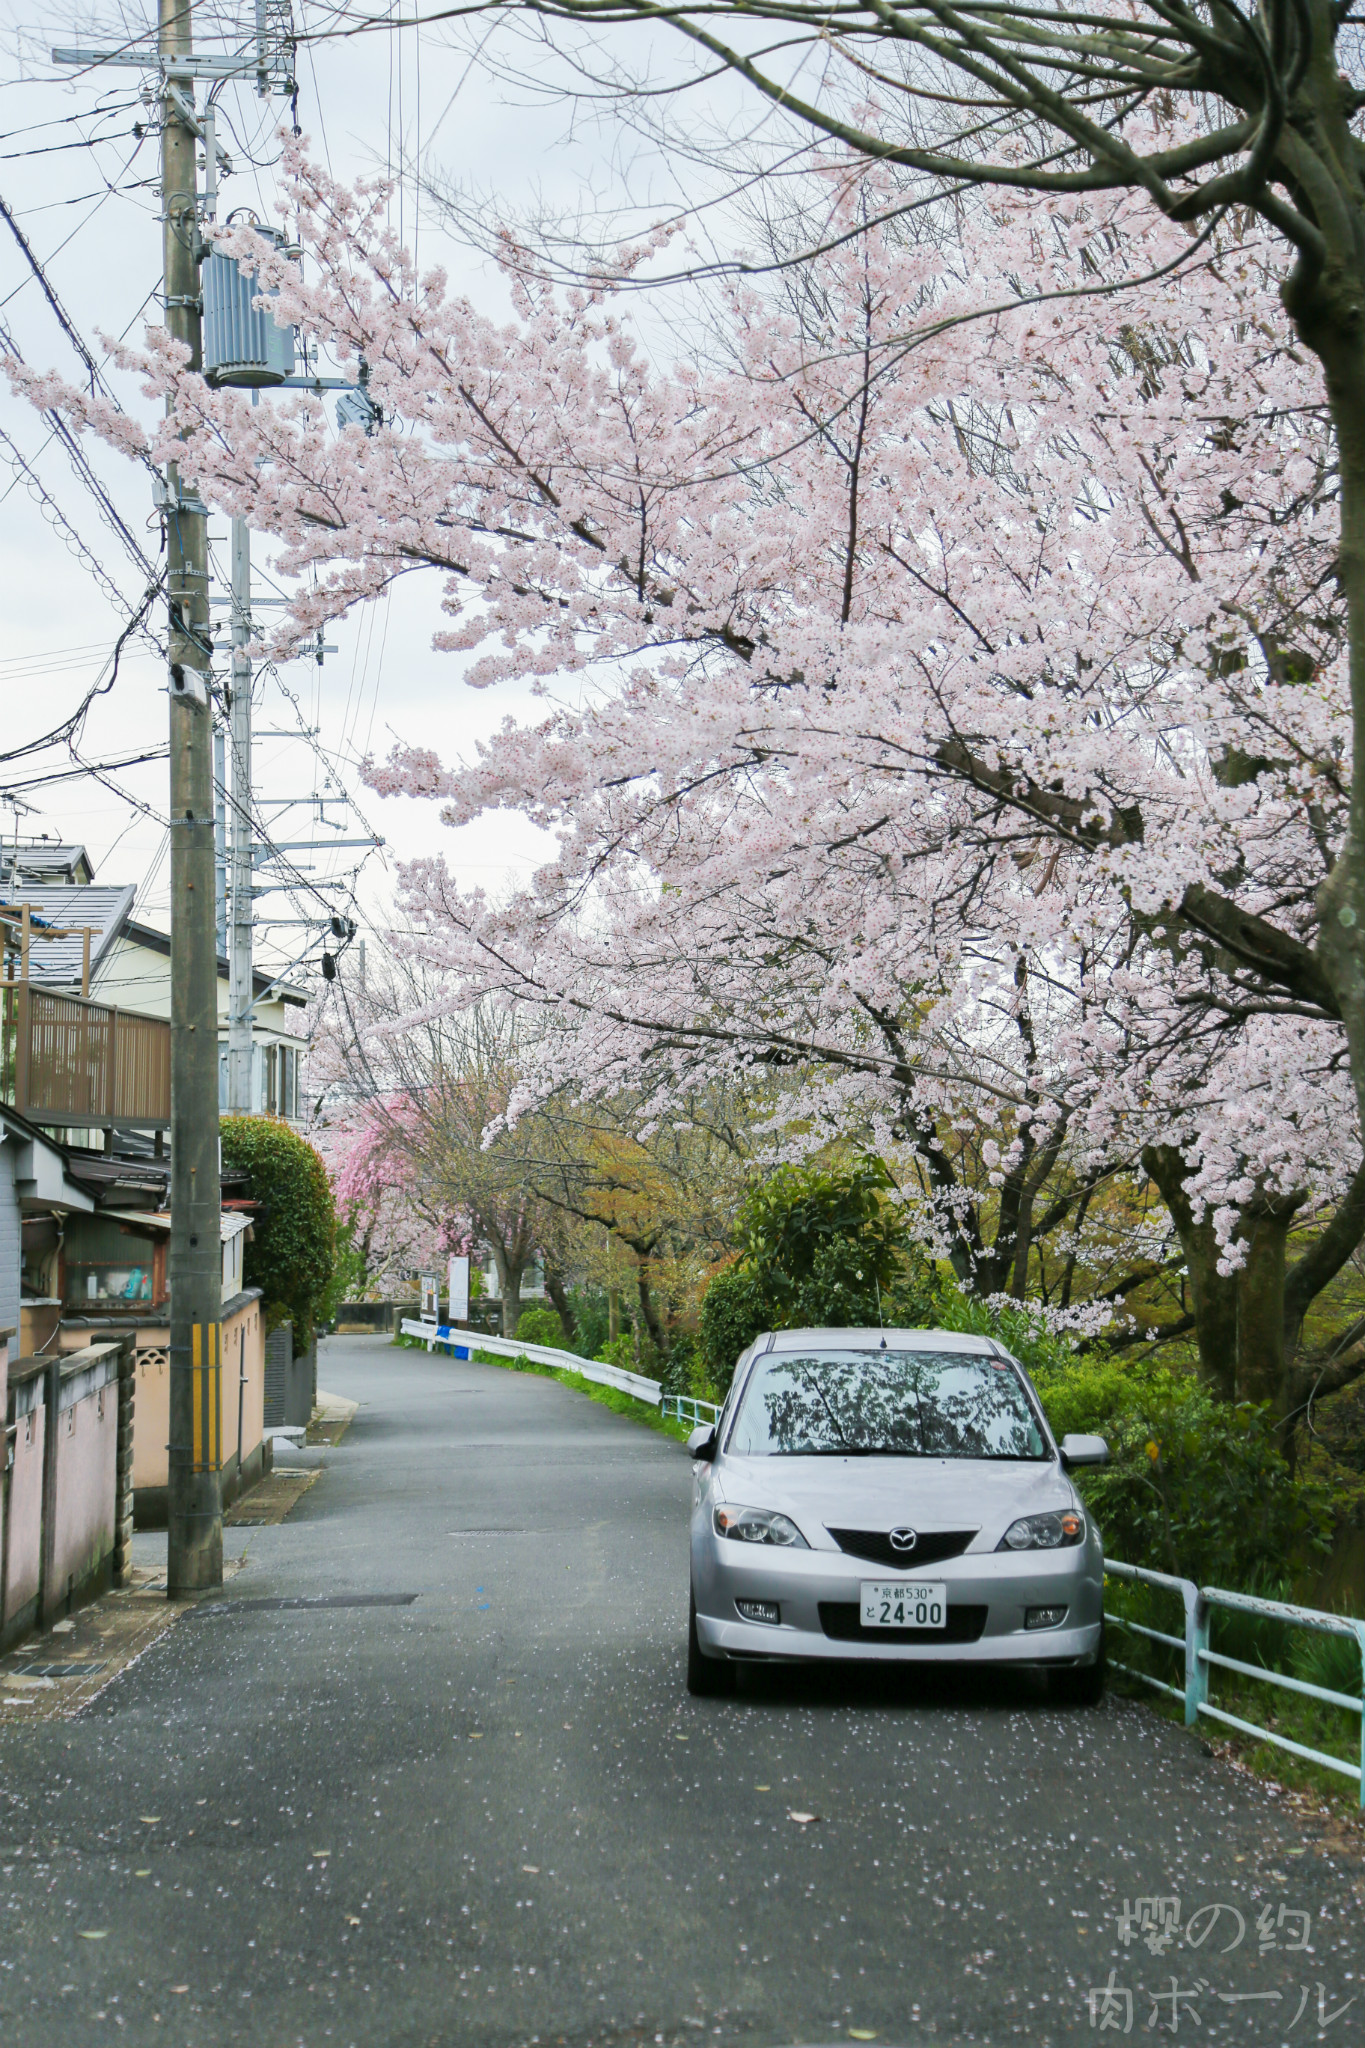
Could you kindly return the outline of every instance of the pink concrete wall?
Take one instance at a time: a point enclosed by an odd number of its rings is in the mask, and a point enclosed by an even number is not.
[[[118,1383],[116,1377],[57,1416],[56,1520],[53,1535],[51,1578],[46,1605],[52,1606],[65,1599],[69,1584],[79,1587],[113,1550],[116,1484]]]
[[[117,1501],[118,1396],[117,1347],[106,1344],[45,1364],[37,1377],[23,1377],[14,1390],[16,1416],[5,1541],[5,1578],[0,1605],[0,1632],[6,1636],[61,1613],[69,1600],[104,1582],[113,1558]],[[42,1613],[34,1604],[41,1594]]]
[[[41,1404],[29,1414],[19,1418],[14,1443],[14,1460],[10,1475],[9,1507],[5,1555],[6,1564],[3,1617],[12,1617],[38,1594],[41,1568],[43,1488],[45,1437],[45,1409]]]

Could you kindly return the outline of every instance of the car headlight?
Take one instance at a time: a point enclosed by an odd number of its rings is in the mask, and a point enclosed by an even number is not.
[[[774,1511],[723,1505],[717,1505],[713,1513],[713,1525],[717,1536],[748,1543],[805,1548],[809,1547],[796,1525],[787,1517]]]
[[[1046,1550],[1077,1545],[1083,1540],[1085,1533],[1085,1518],[1077,1509],[1031,1515],[1017,1520],[1009,1527],[998,1545],[997,1550]]]

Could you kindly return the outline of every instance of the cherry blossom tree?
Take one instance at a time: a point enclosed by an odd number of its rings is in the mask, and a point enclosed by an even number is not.
[[[1143,1161],[1179,1230],[1206,1373],[1225,1390],[1300,1404],[1292,1363],[1304,1307],[1349,1257],[1365,1219],[1351,1060],[1339,986],[1319,953],[1317,903],[1351,828],[1348,610],[1338,593],[1337,464],[1318,369],[1293,342],[1274,290],[1276,250],[1251,216],[1227,221],[1200,246],[1128,195],[996,201],[948,246],[885,222],[888,194],[841,162],[828,166],[830,248],[817,260],[729,296],[724,359],[657,370],[632,338],[611,288],[559,295],[513,271],[517,318],[498,326],[411,263],[384,227],[382,191],[344,192],[296,152],[292,188],[310,279],[246,229],[225,244],[277,291],[279,311],[366,368],[382,426],[333,434],[320,405],[211,392],[164,335],[139,360],[170,414],[146,445],[283,544],[282,567],[304,579],[290,629],[298,635],[421,568],[445,578],[444,649],[469,656],[475,685],[531,676],[551,701],[539,725],[510,727],[463,768],[407,751],[374,773],[379,787],[441,797],[453,823],[506,806],[558,832],[559,856],[508,902],[459,891],[441,862],[417,863],[406,882],[428,960],[461,1004],[506,1000],[540,1011],[537,1078],[508,1108],[566,1086],[643,1090],[658,1115],[688,1086],[758,1069],[811,1077],[796,1105],[815,1145],[833,1128],[900,1155],[918,1177],[928,1230],[968,1286],[1024,1295],[1038,1243],[1079,1229],[1094,1192]],[[47,379],[31,390],[127,441],[128,423]],[[1041,308],[1020,293],[1023,277],[1060,295],[1139,273],[1161,281]],[[978,1132],[985,1187],[964,1180],[958,1136]],[[1291,1267],[1288,1234],[1308,1223],[1311,1248]]]
[[[1266,257],[1300,341],[1321,366],[1339,466],[1339,526],[1334,572],[1346,610],[1347,692],[1354,755],[1365,753],[1365,310],[1365,48],[1348,0],[1265,0],[1249,11],[1223,0],[1100,0],[1083,10],[1040,10],[1016,0],[985,9],[948,0],[717,0],[694,8],[631,0],[474,0],[467,6],[430,9],[429,20],[474,21],[486,41],[485,15],[527,19],[538,39],[562,24],[588,32],[571,52],[575,89],[600,66],[603,30],[633,24],[681,38],[699,60],[691,81],[711,81],[719,67],[745,82],[777,112],[785,138],[792,125],[908,174],[935,193],[1016,192],[1047,202],[1126,191],[1167,222],[1200,224],[1212,235],[1234,210],[1245,210],[1271,231]],[[1358,1115],[1365,1120],[1365,790],[1353,786],[1331,869],[1316,889],[1315,975],[1346,1030]],[[350,34],[384,21],[361,0],[336,0]],[[1018,276],[1040,298],[1055,290],[1046,254]]]

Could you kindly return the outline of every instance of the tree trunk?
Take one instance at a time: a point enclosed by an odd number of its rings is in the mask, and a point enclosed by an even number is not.
[[[571,1349],[575,1345],[578,1333],[576,1317],[567,1291],[559,1274],[547,1265],[545,1271],[545,1285],[547,1294],[563,1325],[566,1343]]]
[[[1199,1357],[1200,1376],[1218,1399],[1233,1401],[1237,1393],[1238,1304],[1235,1277],[1221,1275],[1217,1269],[1221,1254],[1209,1211],[1196,1222],[1186,1191],[1188,1168],[1178,1147],[1150,1146],[1143,1150],[1142,1163],[1162,1195],[1180,1238],[1190,1284]]]
[[[1282,1415],[1286,1396],[1285,1313],[1286,1248],[1289,1230],[1299,1202],[1292,1198],[1251,1203],[1242,1213],[1241,1234],[1246,1244],[1244,1264],[1234,1277],[1237,1303],[1237,1349],[1236,1390],[1238,1399],[1269,1403]]]
[[[515,1336],[521,1313],[520,1291],[526,1262],[525,1257],[519,1255],[490,1233],[487,1232],[499,1281],[501,1312],[501,1334],[509,1339]]]
[[[668,1354],[668,1347],[666,1333],[659,1319],[644,1263],[638,1267],[637,1277],[638,1293],[642,1319],[653,1343],[659,1361],[666,1361]]]

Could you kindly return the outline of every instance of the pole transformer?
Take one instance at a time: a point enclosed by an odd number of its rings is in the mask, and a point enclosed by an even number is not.
[[[231,813],[229,905],[228,1111],[236,1116],[252,1113],[252,944],[254,919],[252,805],[252,669],[248,648],[252,632],[250,532],[245,519],[233,518],[231,530]]]
[[[221,1283],[214,827],[207,512],[171,463],[166,471],[170,777],[171,999],[171,1170],[168,1548],[167,1593],[171,1598],[222,1584]],[[163,280],[166,328],[189,348],[193,368],[201,362],[200,236],[192,78],[178,89],[163,70],[162,115]],[[158,0],[159,52],[163,62],[192,54],[191,0]]]

